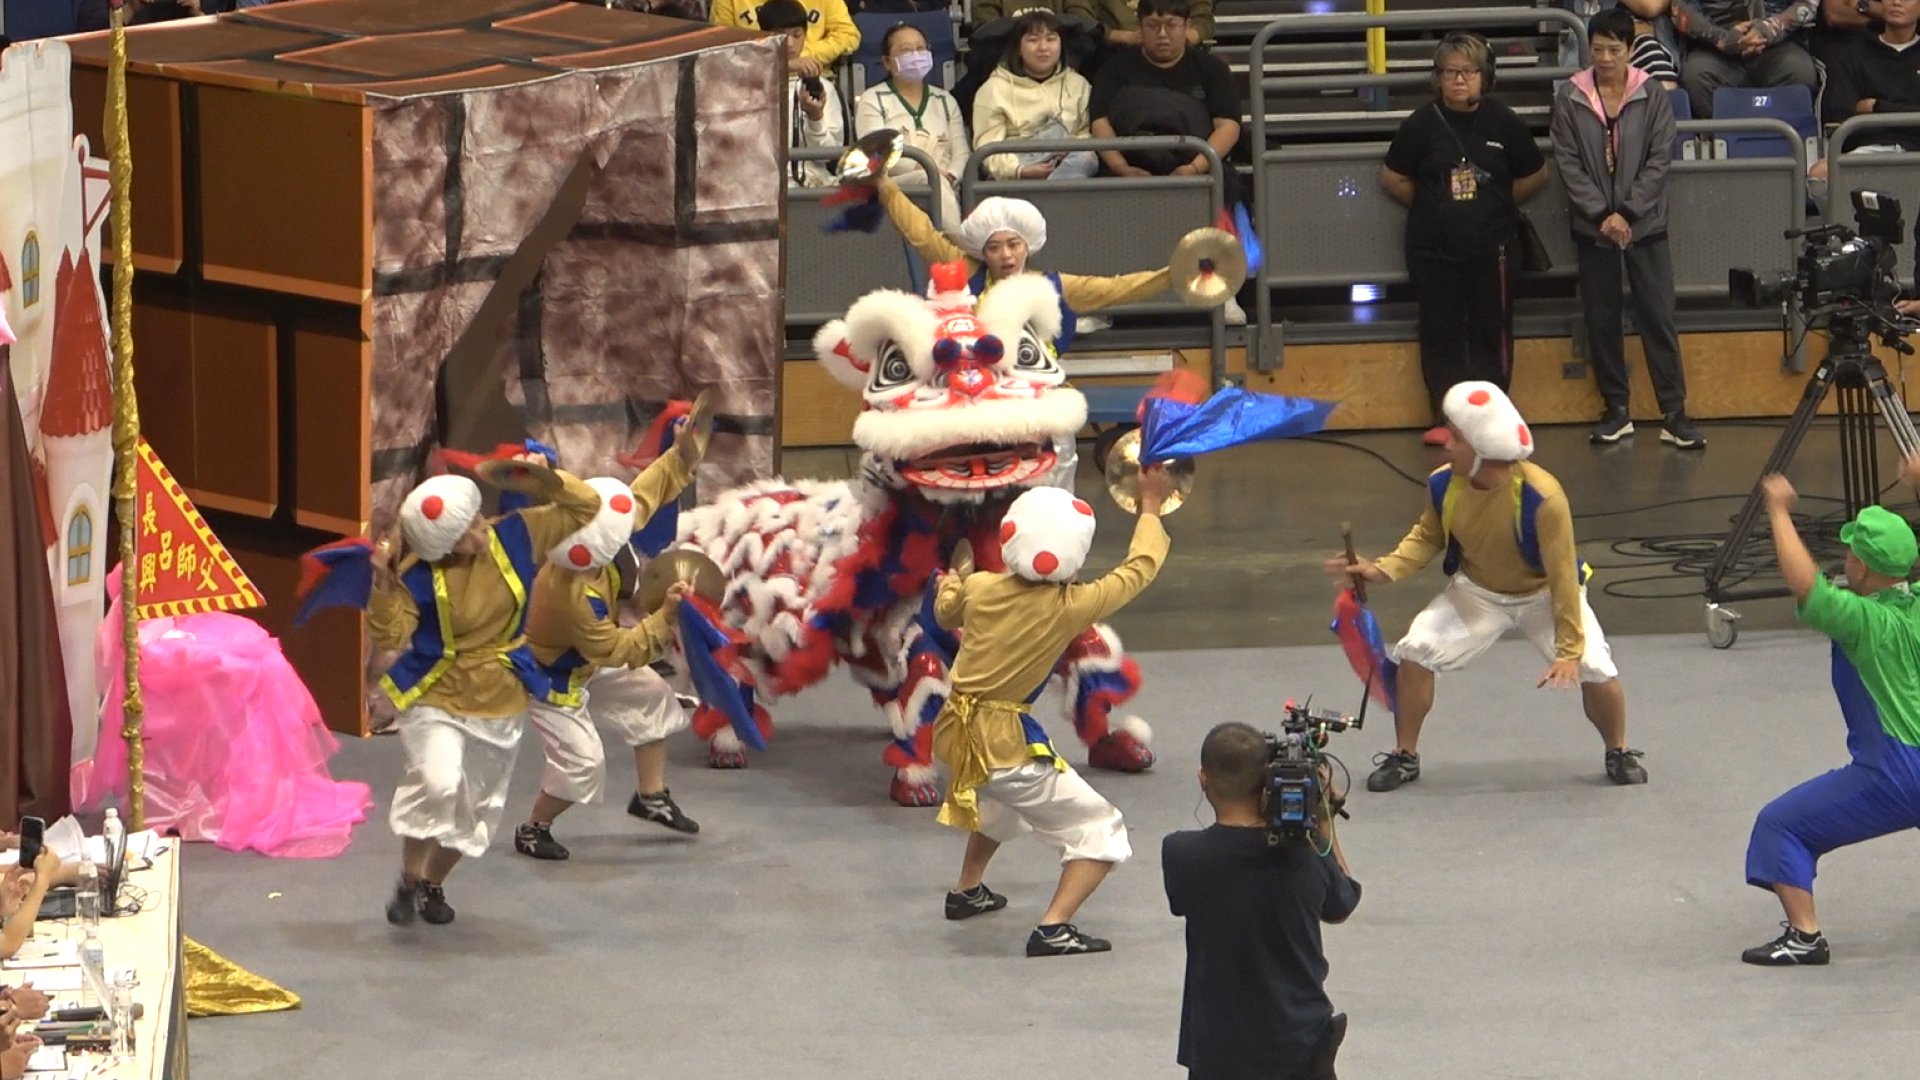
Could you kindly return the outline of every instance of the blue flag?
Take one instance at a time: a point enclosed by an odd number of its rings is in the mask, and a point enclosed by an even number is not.
[[[1217,451],[1241,444],[1313,434],[1321,431],[1337,403],[1254,392],[1228,386],[1197,405],[1169,397],[1151,397],[1145,399],[1140,462],[1150,464]]]
[[[682,641],[690,679],[702,702],[720,711],[728,720],[735,733],[744,744],[757,751],[765,751],[766,743],[754,717],[751,688],[727,671],[719,654],[733,644],[732,639],[713,624],[694,603],[682,602],[678,610]]]
[[[326,544],[301,556],[301,579],[295,591],[300,603],[293,620],[294,627],[302,626],[317,612],[325,608],[341,606],[364,610],[368,606],[372,589],[372,544],[362,537]]]

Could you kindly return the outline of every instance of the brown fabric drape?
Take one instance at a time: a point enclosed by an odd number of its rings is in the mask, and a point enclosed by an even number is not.
[[[72,727],[53,598],[25,434],[8,363],[10,347],[0,346],[0,419],[5,425],[5,439],[0,445],[0,508],[4,508],[6,526],[0,528],[0,827],[13,830],[22,815],[33,815],[51,821],[69,812],[69,777]]]

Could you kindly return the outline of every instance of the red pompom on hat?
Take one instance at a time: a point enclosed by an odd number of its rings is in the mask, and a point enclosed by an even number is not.
[[[1020,577],[1035,582],[1069,582],[1075,577],[1087,557],[1095,532],[1095,520],[1090,507],[1067,490],[1043,486],[1023,493],[1007,508],[1001,528],[1003,560],[1008,570]]]
[[[959,293],[969,290],[967,263],[960,261],[951,261],[934,264],[930,271],[931,291],[934,295]]]

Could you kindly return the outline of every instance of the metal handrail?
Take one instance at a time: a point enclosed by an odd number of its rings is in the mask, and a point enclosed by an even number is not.
[[[977,146],[969,157],[959,196],[963,212],[970,213],[977,204],[975,194],[981,185],[1046,185],[1045,191],[1056,192],[1193,186],[1184,181],[1206,182],[1210,195],[1210,219],[1195,226],[1211,224],[1225,208],[1225,164],[1214,147],[1204,139],[1189,135],[1127,137],[1003,140]],[[1025,152],[1122,151],[1129,149],[1190,149],[1207,158],[1210,167],[1206,176],[1182,177],[1099,177],[1060,181],[983,180],[979,178],[986,158],[1000,154]],[[1212,385],[1217,388],[1226,380],[1226,330],[1223,309],[1216,307],[1210,313],[1210,361]]]
[[[1212,212],[1216,215],[1224,206],[1224,164],[1216,149],[1204,139],[1189,135],[1155,135],[1130,137],[1003,140],[977,146],[970,155],[961,181],[960,204],[969,213],[976,203],[972,193],[979,184],[1034,183],[1030,181],[980,179],[980,174],[987,158],[1008,153],[1053,153],[1058,152],[1192,149],[1209,160],[1209,170],[1205,177],[1153,177],[1149,178],[1099,177],[1070,181],[1046,181],[1059,186],[1050,190],[1069,190],[1078,185],[1095,185],[1104,190],[1120,183],[1141,186],[1137,181],[1151,179],[1156,187],[1167,186],[1166,181],[1205,180],[1213,190]]]
[[[1677,130],[1687,134],[1758,132],[1784,135],[1792,154],[1789,178],[1790,223],[1797,229],[1805,224],[1806,186],[1806,156],[1804,143],[1791,125],[1773,118],[1745,118],[1737,119],[1679,121]],[[1264,373],[1282,365],[1284,350],[1284,329],[1272,320],[1271,288],[1338,284],[1346,279],[1280,280],[1278,261],[1270,259],[1257,291],[1257,315],[1249,320],[1248,365]],[[1254,193],[1258,222],[1264,224],[1281,220],[1282,210],[1271,204],[1264,181],[1269,166],[1282,162],[1352,159],[1358,150],[1384,155],[1386,144],[1377,142],[1365,144],[1313,145],[1256,154],[1256,169],[1261,180]],[[1729,160],[1721,159],[1674,160],[1675,170],[1694,172],[1753,168],[1755,162],[1776,161],[1785,163],[1789,158]]]
[[[1258,219],[1264,221],[1271,209],[1265,205],[1268,126],[1266,96],[1271,90],[1295,88],[1374,87],[1405,85],[1423,77],[1391,74],[1334,77],[1300,76],[1266,77],[1264,52],[1275,37],[1288,32],[1326,33],[1380,28],[1410,30],[1434,29],[1449,30],[1462,26],[1484,27],[1560,23],[1575,36],[1583,60],[1588,54],[1585,24],[1578,16],[1562,8],[1513,8],[1509,7],[1370,14],[1301,14],[1276,16],[1258,31],[1249,47],[1250,81],[1249,90],[1252,136],[1254,198]],[[1272,299],[1264,281],[1256,291],[1256,311],[1250,315],[1248,330],[1249,356],[1261,357],[1272,328]],[[1578,68],[1544,67],[1526,68],[1528,81],[1562,78],[1575,74]]]
[[[1850,117],[1839,125],[1827,140],[1828,188],[1830,195],[1828,218],[1832,219],[1834,215],[1832,196],[1847,191],[1841,178],[1846,171],[1845,162],[1848,155],[1842,150],[1850,136],[1862,130],[1892,128],[1913,128],[1914,122],[1913,114],[1863,114]],[[1873,155],[1872,165],[1886,165],[1920,156],[1914,152],[1897,153]]]
[[[789,160],[837,162],[846,154],[848,146],[835,147],[814,147],[792,148],[788,150]],[[928,186],[932,187],[942,176],[938,165],[928,154],[916,147],[908,146],[903,148],[902,157],[919,165],[926,175]],[[943,228],[941,198],[930,199],[929,218],[936,229]],[[822,197],[836,189],[830,186],[811,187],[798,187],[801,192],[820,192]],[[794,190],[794,185],[788,184],[789,194]]]

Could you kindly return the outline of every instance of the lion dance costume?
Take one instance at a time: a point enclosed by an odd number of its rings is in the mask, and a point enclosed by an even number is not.
[[[813,686],[841,661],[871,693],[892,731],[882,758],[896,770],[889,795],[903,806],[932,806],[940,802],[932,760],[932,723],[948,697],[950,656],[933,631],[930,586],[960,540],[969,541],[979,570],[1004,570],[1000,552],[1002,517],[1015,496],[1036,486],[1071,487],[1076,435],[1086,422],[1087,402],[1066,380],[1051,343],[1061,329],[1061,298],[1044,276],[1026,273],[997,282],[976,299],[961,263],[934,266],[927,297],[889,289],[868,294],[815,335],[815,355],[839,380],[862,394],[865,406],[851,433],[863,453],[857,477],[847,481],[770,480],[732,491],[681,518],[679,544],[705,552],[727,576],[722,612],[749,643],[742,659],[755,688],[755,719],[764,733],[772,732],[764,703]],[[1136,695],[1140,675],[1110,628],[1097,624],[1076,639],[1054,669],[1092,767],[1138,772],[1151,766],[1150,731],[1137,717],[1110,724],[1111,709]],[[702,704],[691,724],[709,743],[709,764],[721,768],[745,767],[745,750],[719,710]]]

